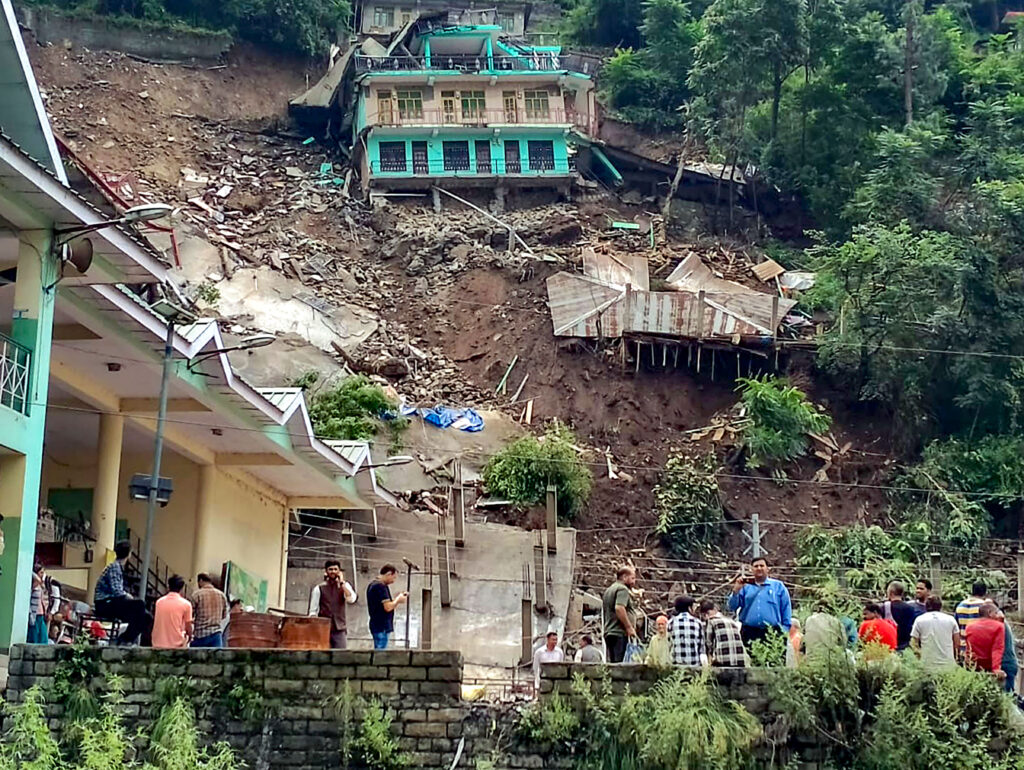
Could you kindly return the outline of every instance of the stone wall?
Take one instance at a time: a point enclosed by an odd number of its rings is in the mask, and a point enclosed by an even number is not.
[[[438,651],[303,651],[236,649],[155,650],[140,648],[89,648],[86,660],[94,666],[93,687],[104,688],[108,674],[121,677],[126,695],[120,707],[131,731],[149,726],[155,717],[156,685],[166,677],[184,677],[195,696],[201,733],[208,739],[229,741],[252,768],[321,770],[340,767],[340,725],[330,702],[348,686],[354,694],[381,700],[393,717],[392,731],[416,770],[449,770],[462,742],[460,768],[475,768],[477,759],[491,759],[495,748],[502,749],[495,766],[499,770],[526,768],[572,768],[573,757],[552,758],[543,748],[509,741],[517,714],[517,705],[472,704],[461,701],[463,666],[461,653]],[[615,694],[647,692],[666,672],[640,665],[547,664],[542,675],[542,695],[569,694],[577,671],[592,683],[608,676]],[[17,704],[30,686],[50,686],[59,665],[73,656],[71,647],[21,645],[12,648],[7,699]],[[724,694],[767,722],[773,718],[766,688],[766,671],[756,669],[718,669],[713,672]],[[262,696],[265,716],[246,718],[234,710],[229,692],[237,684]],[[52,731],[61,732],[62,705],[46,705]],[[813,747],[800,747],[801,768],[815,768]]]
[[[151,28],[114,19],[99,17],[72,16],[51,8],[22,6],[17,9],[18,22],[32,32],[37,42],[44,44],[60,44],[66,41],[93,50],[118,51],[158,61],[217,60],[231,48],[232,41],[229,35],[203,34],[168,28]]]

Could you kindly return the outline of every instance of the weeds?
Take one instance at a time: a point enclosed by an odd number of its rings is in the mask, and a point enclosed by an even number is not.
[[[658,484],[653,490],[658,521],[655,532],[666,546],[676,555],[684,557],[691,548],[709,544],[717,535],[717,524],[722,520],[722,511],[713,455],[705,455],[692,459],[679,454],[673,454],[668,459]]]
[[[340,753],[343,768],[352,766],[372,770],[403,770],[411,764],[408,755],[399,750],[398,743],[391,731],[393,717],[378,700],[367,701],[354,693],[347,680],[342,691],[328,702],[340,724]]]

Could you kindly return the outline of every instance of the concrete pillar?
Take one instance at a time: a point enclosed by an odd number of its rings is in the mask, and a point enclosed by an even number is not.
[[[100,414],[97,457],[97,472],[91,518],[91,529],[96,541],[93,546],[94,556],[89,572],[87,597],[91,597],[96,583],[106,565],[105,552],[113,550],[115,543],[116,521],[124,423],[123,414]]]
[[[214,508],[214,488],[217,471],[216,465],[198,465],[199,479],[196,500],[196,517],[190,580],[194,578],[196,574],[214,569],[222,560],[218,560],[211,551],[217,546],[212,542],[215,513]]]
[[[432,195],[432,199],[434,212],[440,214],[442,211],[441,197],[439,191],[436,187],[431,189]]]
[[[553,485],[548,485],[546,492],[546,520],[547,550],[549,554],[557,554],[557,488]]]
[[[5,539],[5,548],[0,560],[0,649],[24,641],[27,635],[32,570],[38,516],[46,409],[48,391],[55,289],[58,262],[51,252],[50,230],[45,226],[38,230],[20,232],[17,272],[10,337],[29,352],[27,396],[17,409],[0,405],[0,445],[5,451],[0,453],[0,512],[4,517],[2,529]]]

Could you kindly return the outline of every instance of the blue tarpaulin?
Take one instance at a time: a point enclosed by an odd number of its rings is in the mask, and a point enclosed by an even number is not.
[[[468,432],[478,432],[483,430],[484,426],[483,418],[473,409],[460,409],[450,408],[439,405],[430,409],[418,409],[404,406],[401,410],[403,416],[419,415],[427,422],[442,429],[451,427]]]

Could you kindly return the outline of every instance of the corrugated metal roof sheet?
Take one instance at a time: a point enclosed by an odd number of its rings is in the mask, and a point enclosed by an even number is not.
[[[303,392],[301,388],[255,388],[256,391],[276,407],[282,411],[287,411],[294,403],[296,398],[301,397]]]
[[[638,290],[646,291],[650,290],[648,262],[647,258],[639,255],[625,255],[617,256],[596,253],[593,249],[588,247],[583,250],[583,271],[585,275],[612,285],[623,286],[629,285]]]
[[[731,339],[737,337],[772,337],[784,316],[797,303],[793,300],[759,292],[716,277],[692,254],[672,272],[677,285],[700,288],[663,292],[638,291],[591,277],[561,272],[550,277],[547,282],[554,334],[560,336],[597,338],[608,337],[613,338],[632,333],[695,339]],[[599,265],[602,275],[610,276],[614,271],[606,262]],[[619,277],[625,277],[625,269],[619,264]]]

